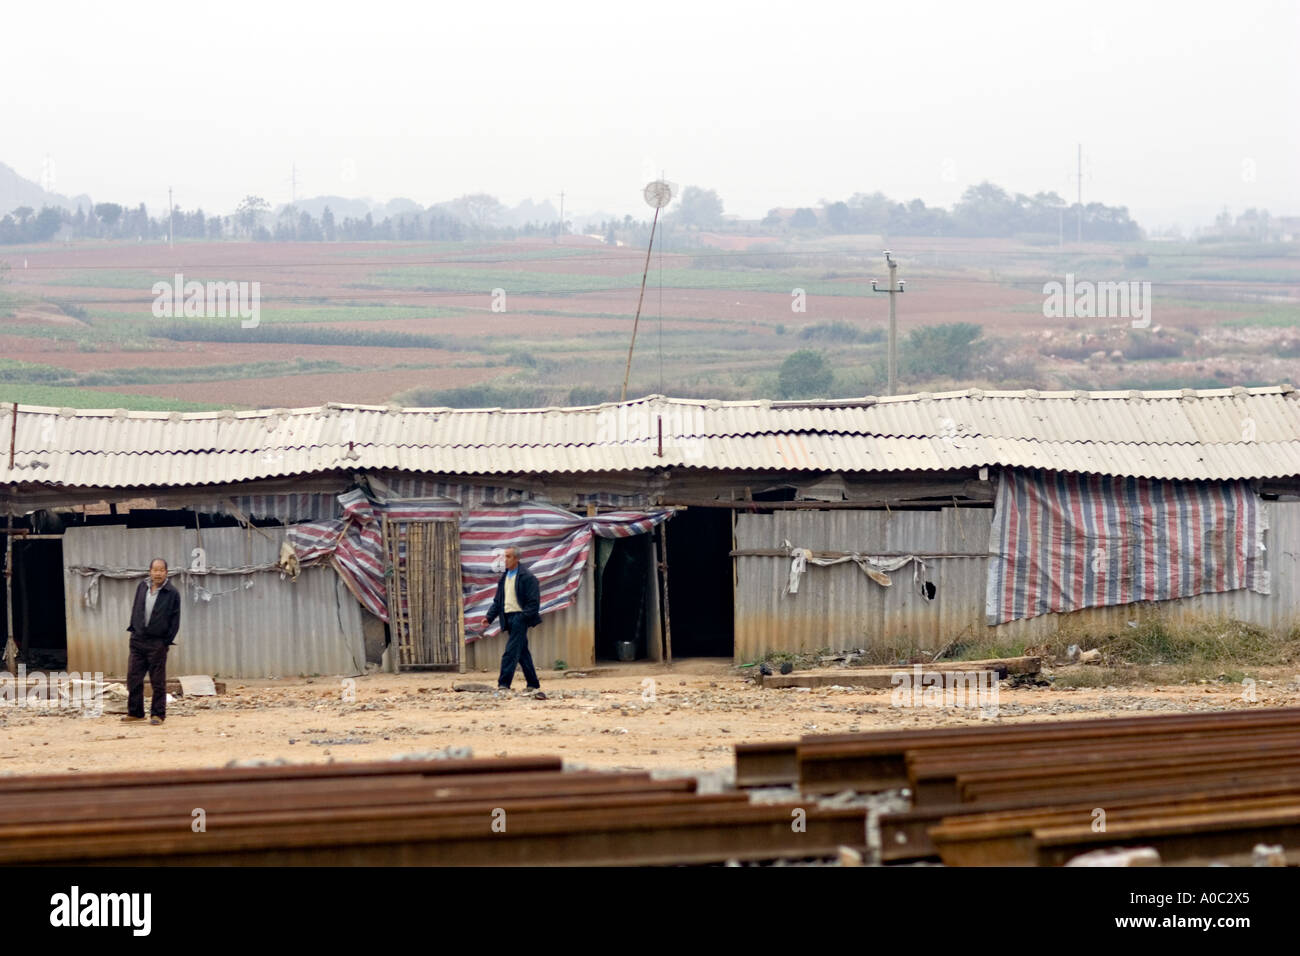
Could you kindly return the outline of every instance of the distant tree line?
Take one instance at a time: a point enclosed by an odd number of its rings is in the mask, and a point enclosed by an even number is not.
[[[346,217],[339,222],[327,205],[318,218],[291,205],[272,217],[270,205],[258,196],[245,196],[231,216],[208,215],[200,208],[189,212],[176,206],[171,216],[150,217],[144,203],[134,208],[114,203],[101,203],[71,212],[58,207],[43,207],[38,213],[30,207],[19,207],[0,219],[0,244],[45,242],[58,236],[69,239],[101,239],[162,240],[172,233],[177,240],[332,241],[411,240],[451,241],[561,235],[568,231],[566,223],[527,222],[521,226],[496,226],[489,219],[501,205],[492,197],[465,197],[447,205],[456,209],[455,213],[435,207],[425,211],[385,217],[377,222],[369,212],[362,218]]]
[[[143,203],[135,208],[104,202],[72,213],[62,209],[20,207],[0,219],[0,243],[43,242],[60,235],[70,239],[163,239],[172,228],[176,239],[284,241],[489,240],[568,234],[569,223],[530,221],[520,225],[496,225],[505,208],[490,194],[473,194],[420,211],[392,215],[336,218],[327,205],[318,216],[289,204],[274,215],[269,204],[258,196],[246,196],[231,215],[205,215],[204,210],[173,210],[172,216],[150,217]],[[658,226],[664,241],[677,249],[697,245],[701,230],[753,233],[757,225],[761,230],[818,234],[863,234],[986,237],[1077,232],[1080,214],[1085,240],[1133,240],[1142,233],[1125,208],[1096,203],[1068,205],[1057,193],[1011,194],[988,181],[968,188],[951,210],[925,204],[921,199],[898,203],[879,192],[855,194],[847,200],[822,202],[818,208],[772,209],[760,223],[723,218],[723,203],[716,191],[689,185],[661,218]],[[627,216],[591,224],[606,241],[645,245],[652,223]],[[1268,219],[1250,210],[1255,218],[1237,227],[1236,232],[1269,231]]]
[[[169,225],[167,217],[151,218],[143,203],[133,208],[114,203],[99,203],[88,209],[80,206],[74,213],[59,207],[44,206],[37,214],[29,207],[19,207],[0,219],[0,244],[10,244],[48,241],[61,234],[66,238],[89,239],[156,239],[167,238]],[[203,211],[185,212],[178,208],[175,212],[174,226],[176,238],[225,238],[229,232],[228,217],[206,217]]]
[[[1274,218],[1267,210],[1251,207],[1234,217],[1226,208],[1216,217],[1213,227],[1207,227],[1199,231],[1198,240],[1203,242],[1222,241],[1239,241],[1262,242],[1276,241],[1296,234],[1296,218]]]
[[[1033,195],[1011,194],[995,184],[984,182],[967,188],[952,210],[926,204],[920,199],[898,202],[880,192],[855,194],[845,201],[822,200],[817,208],[772,209],[760,223],[725,217],[723,202],[715,190],[687,185],[660,221],[660,227],[677,247],[692,245],[692,237],[704,230],[729,233],[782,232],[816,234],[865,234],[980,237],[1005,237],[1028,234],[1077,235],[1081,215],[1083,238],[1093,240],[1134,240],[1142,237],[1139,225],[1131,219],[1126,207],[1111,207],[1101,203],[1069,204],[1055,192],[1040,192]],[[598,230],[611,245],[620,240],[643,246],[649,233],[650,221],[638,222],[629,217],[599,222]]]
[[[29,206],[20,206],[0,219],[0,243],[9,244],[47,241],[55,235],[63,224],[64,210],[54,207],[43,207],[38,213]]]
[[[983,237],[1007,237],[1019,234],[1057,234],[1060,230],[1071,236],[1077,233],[1080,205],[1067,203],[1056,192],[1040,192],[1033,195],[1011,194],[993,183],[985,182],[969,187],[951,210],[925,204],[920,198],[906,203],[892,200],[880,192],[855,194],[846,201],[823,201],[819,209],[801,208],[790,214],[778,209],[772,209],[762,223],[766,227],[825,233]],[[1141,228],[1130,217],[1126,207],[1111,207],[1097,202],[1082,206],[1082,227],[1085,240],[1131,240],[1141,238]]]

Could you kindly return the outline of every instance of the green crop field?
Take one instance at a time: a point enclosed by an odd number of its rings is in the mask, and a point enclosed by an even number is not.
[[[179,400],[171,398],[159,398],[115,392],[53,386],[0,383],[0,402],[59,408],[112,409],[120,408],[139,411],[207,411],[221,409],[223,405]]]

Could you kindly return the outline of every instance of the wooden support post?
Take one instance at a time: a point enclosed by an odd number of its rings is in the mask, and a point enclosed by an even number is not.
[[[13,402],[11,410],[11,445],[9,453],[8,469],[12,472],[14,467],[16,444],[16,429],[18,413],[18,402]]]
[[[4,568],[6,610],[4,652],[4,660],[7,670],[11,673],[16,673],[17,646],[13,639],[12,571],[13,563],[13,517],[8,505],[6,505],[5,563]]]
[[[737,530],[738,512],[734,509],[730,511],[731,537],[731,549],[733,554],[730,558],[732,569],[732,636],[733,662],[739,662],[736,650],[736,633],[738,582],[738,560],[733,553],[738,550]]]
[[[661,523],[659,529],[660,533],[659,542],[660,556],[659,565],[661,573],[662,589],[662,601],[663,627],[665,663],[672,664],[672,649],[669,596],[669,585],[666,523]]]
[[[28,567],[26,562],[21,569],[15,569],[19,572],[18,584],[19,588],[24,594],[24,605],[22,611],[22,619],[19,628],[22,632],[21,639],[17,644],[20,655],[24,661],[30,661],[29,650],[31,632],[30,619],[30,602],[28,598],[29,593],[26,587],[26,579],[28,575]],[[9,598],[12,599],[12,592]]]

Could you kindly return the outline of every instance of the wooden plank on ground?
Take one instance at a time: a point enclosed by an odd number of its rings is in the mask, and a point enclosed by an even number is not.
[[[923,681],[929,675],[958,672],[963,674],[989,672],[996,673],[996,679],[1017,674],[1038,674],[1041,668],[1041,657],[1019,657],[976,661],[948,662],[920,665],[901,665],[882,667],[855,667],[816,669],[785,675],[761,675],[762,686],[772,688],[808,687],[813,688],[836,686],[888,689],[899,686],[901,681],[896,675],[905,674],[910,682],[914,682],[918,673]]]

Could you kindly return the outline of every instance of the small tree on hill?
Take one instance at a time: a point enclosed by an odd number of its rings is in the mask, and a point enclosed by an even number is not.
[[[790,354],[781,365],[778,376],[778,389],[782,398],[803,398],[824,397],[830,389],[833,381],[833,372],[821,353],[806,348]]]
[[[986,352],[988,343],[980,340],[981,328],[974,323],[953,323],[912,329],[902,349],[901,370],[905,376],[914,380],[938,377],[960,378],[969,375]]]
[[[722,201],[715,190],[691,186],[687,186],[682,193],[675,215],[682,225],[708,229],[721,221],[724,207]]]

